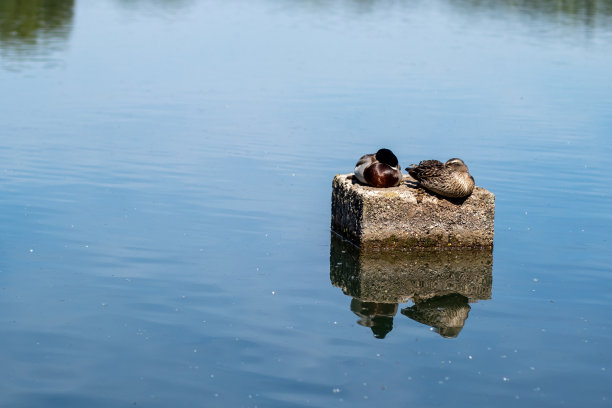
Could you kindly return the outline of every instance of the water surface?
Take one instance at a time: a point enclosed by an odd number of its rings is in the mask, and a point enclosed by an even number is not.
[[[612,4],[608,1],[363,1],[186,0],[6,1],[0,4],[1,219],[0,252],[0,360],[3,370],[0,405],[13,407],[206,406],[359,406],[384,405],[609,406],[612,364],[610,345],[612,188],[608,176],[612,145]],[[495,247],[477,285],[465,285],[428,303],[422,298],[379,302],[337,287],[337,257],[347,257],[329,235],[332,175],[350,172],[359,156],[383,146],[393,149],[404,166],[422,159],[463,157],[479,185],[496,193]],[[453,278],[466,263],[441,259],[426,263]]]

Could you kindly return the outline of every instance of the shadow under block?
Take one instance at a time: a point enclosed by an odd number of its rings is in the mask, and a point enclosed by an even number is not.
[[[495,195],[483,188],[476,187],[470,196],[462,200],[444,198],[421,189],[413,178],[406,175],[400,186],[389,188],[377,188],[366,186],[358,182],[353,174],[335,175],[333,182],[332,201],[332,229],[339,234],[363,249],[447,248],[451,247],[468,248],[493,247],[494,230]]]

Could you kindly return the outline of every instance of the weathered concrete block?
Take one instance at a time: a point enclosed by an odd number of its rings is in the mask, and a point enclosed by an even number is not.
[[[354,178],[353,174],[335,175],[333,182],[332,203],[332,229],[363,249],[394,249],[458,247],[469,248],[492,247],[494,230],[495,195],[483,188],[475,187],[473,193],[465,199],[447,199],[428,192],[418,186],[417,182],[407,175],[400,186],[391,188],[375,188],[362,185]]]

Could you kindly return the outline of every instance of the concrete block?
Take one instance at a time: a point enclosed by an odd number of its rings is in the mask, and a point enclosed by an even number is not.
[[[435,195],[419,187],[416,181],[407,175],[400,186],[389,188],[375,188],[363,185],[357,181],[353,174],[335,175],[333,182],[332,201],[332,230],[344,237],[363,249],[400,249],[423,248],[469,248],[492,247],[494,232],[495,195],[483,188],[475,187],[471,195],[464,199],[449,199]]]

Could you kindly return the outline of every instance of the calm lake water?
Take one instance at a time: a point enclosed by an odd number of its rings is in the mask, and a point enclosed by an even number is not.
[[[196,0],[4,0],[0,2],[0,223],[0,407],[353,407],[388,406],[609,407],[612,403],[612,181],[612,1]],[[423,302],[361,299],[347,285],[362,260],[330,234],[331,181],[335,173],[350,173],[358,158],[383,146],[393,149],[404,166],[422,159],[463,157],[478,184],[497,194],[494,254],[449,254],[414,263],[452,275],[477,261],[478,284],[464,285],[466,291]],[[418,277],[400,284],[424,287],[440,285],[436,278]]]

